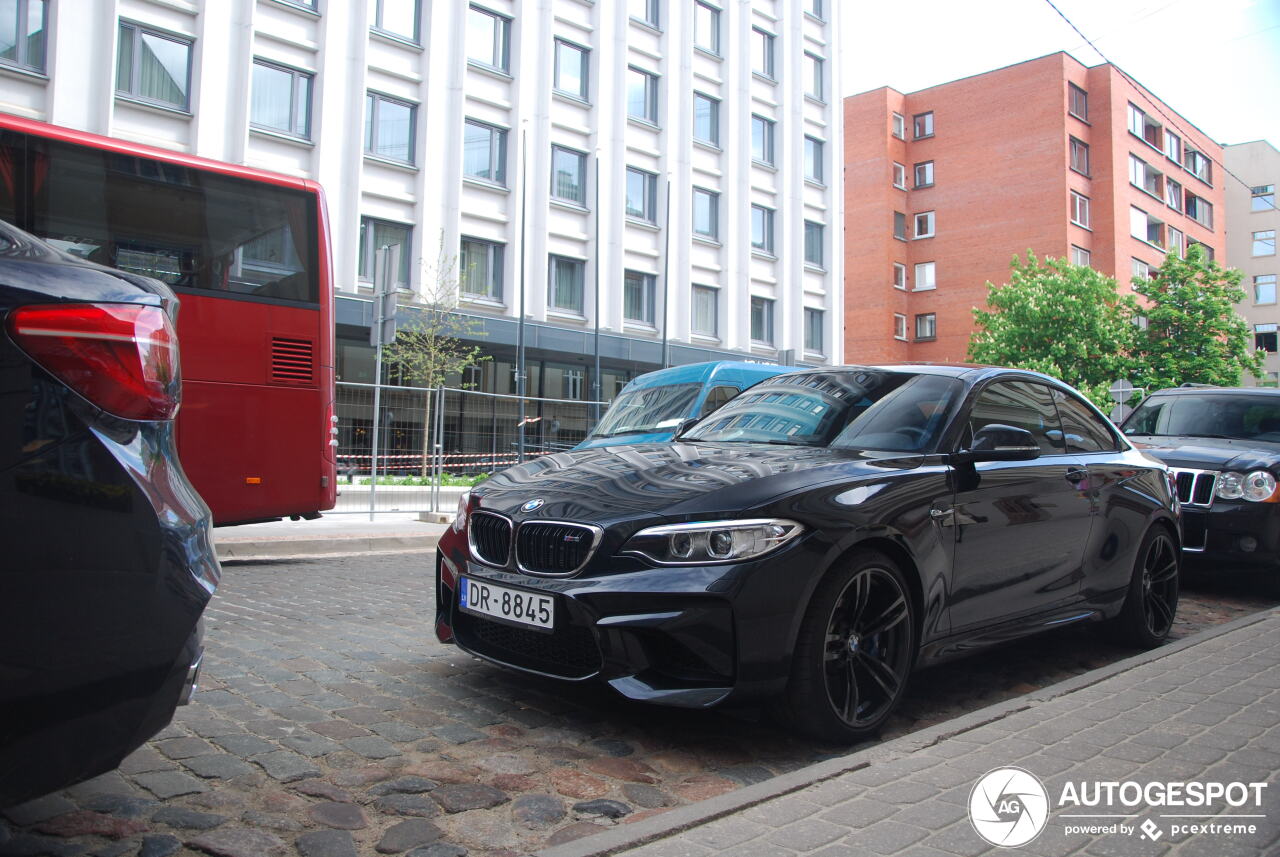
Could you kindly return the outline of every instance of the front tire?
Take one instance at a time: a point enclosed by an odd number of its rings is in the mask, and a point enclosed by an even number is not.
[[[783,722],[819,739],[836,743],[852,743],[874,737],[900,702],[916,658],[916,613],[903,573],[891,559],[876,551],[856,553],[851,562],[822,581],[809,602],[797,639],[788,687],[774,708]]]
[[[1157,525],[1147,532],[1140,547],[1131,580],[1121,612],[1112,622],[1112,630],[1120,641],[1140,648],[1151,649],[1165,643],[1172,629],[1179,596],[1180,551],[1173,538],[1164,527]]]

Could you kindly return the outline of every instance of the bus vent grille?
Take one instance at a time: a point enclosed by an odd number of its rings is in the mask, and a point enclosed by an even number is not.
[[[278,337],[272,339],[271,381],[278,383],[312,383],[314,374],[313,343],[308,340],[287,339]]]

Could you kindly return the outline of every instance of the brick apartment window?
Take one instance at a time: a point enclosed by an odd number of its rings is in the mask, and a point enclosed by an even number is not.
[[[894,187],[900,189],[906,190],[906,167],[902,164],[893,161],[892,168],[892,182]]]
[[[366,128],[364,152],[370,155],[409,164],[414,163],[414,146],[416,106],[378,93],[368,92],[366,100]]]
[[[1180,212],[1183,210],[1183,189],[1181,184],[1171,179],[1166,178],[1165,185],[1165,201],[1168,206]]]
[[[927,161],[915,164],[913,169],[914,175],[914,187],[918,189],[932,186],[934,183],[934,161]]]
[[[915,341],[927,341],[936,339],[936,313],[928,313],[915,315]]]
[[[775,36],[759,28],[753,28],[751,36],[752,66],[752,71],[773,80],[775,74],[774,53]]]
[[[719,125],[720,101],[710,96],[694,92],[694,126],[693,131],[694,139],[707,144],[718,147],[720,143]]]
[[[907,239],[906,228],[907,221],[905,213],[895,211],[893,214],[893,233],[895,238],[905,241]]]
[[[1251,187],[1251,211],[1255,212],[1264,211],[1276,211],[1275,184]]]
[[[1084,267],[1091,267],[1091,253],[1087,249],[1072,245],[1070,257],[1073,265]]]
[[[822,354],[824,350],[824,338],[823,334],[824,320],[824,312],[820,309],[805,307],[804,312],[804,347],[807,352]]]
[[[464,122],[464,175],[499,185],[505,185],[505,176],[507,130],[469,119]]]
[[[905,116],[893,111],[891,119],[892,135],[899,139],[905,139]]]
[[[0,64],[7,64],[43,73],[45,67],[47,10],[48,4],[45,0],[28,0],[28,2],[7,3],[0,22]]]
[[[1090,228],[1090,199],[1072,190],[1071,195],[1070,217],[1071,222],[1085,228]]]
[[[1275,323],[1255,324],[1255,348],[1266,351],[1270,353],[1276,353],[1280,348],[1278,348],[1277,335],[1278,325]]]
[[[1213,212],[1212,205],[1206,200],[1188,192],[1185,196],[1185,212],[1187,216],[1209,229],[1213,229]]]
[[[894,338],[903,341],[907,340],[907,316],[899,313],[894,313]]]
[[[1089,149],[1089,145],[1071,136],[1069,143],[1070,157],[1070,168],[1086,176],[1090,176]]]
[[[914,139],[920,139],[934,136],[934,113],[931,111],[914,115],[913,120],[913,133]]]
[[[1187,146],[1184,153],[1183,165],[1186,170],[1208,184],[1212,184],[1212,169],[1210,159],[1202,153]]]
[[[1159,151],[1163,151],[1164,147],[1163,132],[1163,126],[1139,108],[1131,103],[1128,106],[1128,131]]]
[[[935,211],[917,213],[914,217],[914,238],[918,239],[934,237],[935,233]]]
[[[1147,280],[1151,279],[1156,269],[1148,263],[1142,260],[1135,258],[1131,258],[1131,272],[1133,280]]]
[[[1185,236],[1183,232],[1171,226],[1167,226],[1166,230],[1167,236],[1167,251],[1173,253],[1180,258],[1184,257],[1185,251]]]
[[[772,345],[774,341],[774,300],[766,298],[753,296],[750,300],[750,337],[753,343]]]
[[[1130,183],[1149,194],[1158,198],[1163,198],[1164,190],[1164,178],[1163,174],[1141,159],[1130,153],[1129,160]]]
[[[1277,274],[1264,274],[1253,276],[1254,300],[1255,304],[1275,304],[1277,300]]]
[[[1131,205],[1131,236],[1156,246],[1163,247],[1164,239],[1164,223],[1143,210]]]
[[[936,262],[923,262],[915,265],[914,291],[932,290],[936,288]]]
[[[896,262],[892,264],[893,280],[893,287],[899,289],[906,290],[907,286],[907,270],[905,265]]]
[[[1256,231],[1252,233],[1252,256],[1271,256],[1276,254],[1276,230],[1268,230]]]
[[[1197,246],[1201,247],[1206,261],[1214,261],[1216,255],[1214,249],[1210,246],[1194,239],[1188,239],[1187,244],[1188,248],[1192,246]]]
[[[462,293],[498,301],[502,300],[503,292],[503,266],[505,245],[484,240],[465,237],[461,239],[459,280]]]
[[[1085,90],[1075,85],[1069,83],[1068,88],[1068,110],[1070,114],[1084,121],[1088,121],[1088,96]]]
[[[584,101],[589,100],[589,50],[561,39],[555,39],[554,44],[555,69],[553,87],[556,91]]]
[[[1166,131],[1164,151],[1167,157],[1180,165],[1182,162],[1182,140],[1178,135]]]
[[[116,94],[152,104],[184,110],[188,109],[191,75],[191,59],[193,44],[191,40],[149,30],[138,25],[121,21],[119,25],[119,38],[116,79]]]
[[[767,165],[774,165],[774,134],[775,124],[772,120],[753,114],[751,122],[752,136],[751,140],[753,161]]]
[[[261,60],[256,58],[253,62],[250,120],[252,126],[285,134],[305,140],[310,138],[311,97],[313,76],[305,72]]]
[[[468,61],[507,73],[509,69],[511,19],[472,4],[467,12],[466,47]]]
[[[658,121],[658,76],[635,67],[629,67],[627,73],[627,110],[628,116],[656,125]]]

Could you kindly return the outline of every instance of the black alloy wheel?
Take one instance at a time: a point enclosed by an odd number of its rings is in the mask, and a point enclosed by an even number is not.
[[[1124,641],[1143,648],[1152,648],[1161,644],[1167,639],[1173,627],[1179,595],[1179,578],[1180,556],[1178,547],[1165,528],[1157,525],[1148,532],[1141,545],[1124,605],[1120,614],[1114,621],[1114,629]]]
[[[780,704],[787,719],[817,738],[845,743],[871,737],[884,723],[901,698],[915,660],[915,610],[902,574],[893,562],[879,553],[866,552],[857,556],[849,566],[826,579],[814,594],[800,632],[786,700]]]

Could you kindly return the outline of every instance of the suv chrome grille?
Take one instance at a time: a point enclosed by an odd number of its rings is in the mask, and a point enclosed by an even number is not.
[[[516,556],[519,569],[528,573],[542,575],[570,575],[580,570],[590,558],[600,539],[602,532],[599,528],[578,524],[554,521],[529,521],[521,524],[516,536]]]
[[[505,567],[509,561],[511,545],[512,523],[507,517],[484,511],[476,511],[471,514],[468,529],[468,539],[472,554],[481,561],[492,566]]]
[[[1178,499],[1182,505],[1206,508],[1210,506],[1215,495],[1216,483],[1219,475],[1218,471],[1211,471],[1176,468],[1171,468],[1176,480]]]

